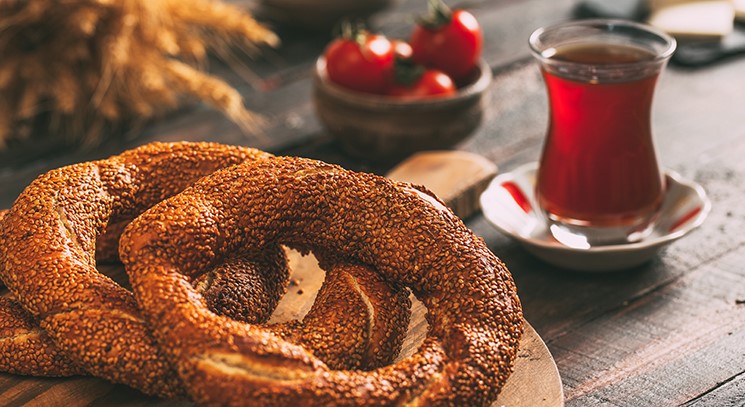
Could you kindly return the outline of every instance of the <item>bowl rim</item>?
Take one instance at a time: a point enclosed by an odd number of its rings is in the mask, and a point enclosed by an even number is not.
[[[398,99],[390,96],[354,91],[332,82],[328,77],[325,58],[322,54],[316,61],[314,71],[315,85],[317,89],[321,89],[327,94],[345,102],[361,105],[381,107],[392,107],[431,106],[455,104],[471,98],[478,97],[488,89],[493,79],[493,74],[490,66],[482,57],[478,64],[479,74],[477,79],[471,83],[461,88],[453,95],[421,99],[409,100]]]

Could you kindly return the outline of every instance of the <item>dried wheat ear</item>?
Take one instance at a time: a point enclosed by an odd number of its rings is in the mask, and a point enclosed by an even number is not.
[[[94,144],[102,141],[103,129],[122,122],[149,119],[179,106],[186,100],[195,99],[210,105],[248,131],[256,129],[257,117],[245,108],[241,94],[226,82],[202,70],[208,50],[226,56],[234,46],[249,55],[255,55],[262,47],[278,45],[278,37],[254,19],[246,10],[214,0],[70,0],[63,2],[47,0],[7,0],[0,3],[0,55],[4,56],[0,69],[0,151],[14,141],[30,136],[31,122],[36,123],[32,131],[45,131],[70,143]],[[44,125],[38,129],[38,117],[44,117]]]

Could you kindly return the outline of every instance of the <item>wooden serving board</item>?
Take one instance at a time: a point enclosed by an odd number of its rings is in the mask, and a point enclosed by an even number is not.
[[[126,386],[113,384],[101,379],[89,377],[55,378],[34,378],[0,373],[0,406],[32,405],[45,406],[191,406],[189,402],[181,400],[165,400],[149,397]],[[417,155],[394,170],[395,179],[426,185],[450,205],[458,205],[461,216],[467,216],[478,208],[473,204],[479,200],[464,197],[478,195],[487,181],[496,173],[496,167],[479,157],[461,153],[438,153]],[[526,320],[524,333],[514,371],[507,382],[494,406],[559,407],[564,405],[563,388],[554,360],[540,337]],[[286,294],[280,302],[269,322],[279,322],[303,317],[309,310],[322,283],[325,275],[312,255],[304,256],[292,250],[288,251],[292,272],[290,285]],[[428,326],[425,318],[426,308],[412,296],[412,317],[399,359],[413,354],[426,335]],[[118,266],[109,266],[105,273],[126,286],[125,272]]]

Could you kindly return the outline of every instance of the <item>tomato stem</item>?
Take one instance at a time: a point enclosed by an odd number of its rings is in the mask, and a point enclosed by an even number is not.
[[[452,16],[452,10],[441,0],[428,0],[428,14],[425,16],[421,16],[417,19],[417,23],[421,26],[429,30],[434,31],[450,23]]]
[[[410,86],[417,82],[421,78],[425,71],[423,66],[416,63],[410,59],[405,59],[397,58],[394,62],[394,83],[405,86]]]
[[[361,46],[365,44],[366,38],[369,33],[364,22],[357,20],[343,19],[339,24],[336,31],[337,37],[350,40],[355,42]]]

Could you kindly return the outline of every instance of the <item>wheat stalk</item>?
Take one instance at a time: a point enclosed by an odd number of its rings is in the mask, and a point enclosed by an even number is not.
[[[71,142],[96,143],[102,141],[104,128],[132,120],[148,119],[175,108],[188,99],[200,100],[219,110],[247,131],[256,131],[257,116],[246,110],[241,95],[227,83],[201,70],[209,48],[224,52],[226,46],[238,46],[253,54],[262,47],[278,45],[277,37],[240,8],[212,0],[0,0],[0,150],[28,135],[28,121],[40,117],[46,118],[44,130]]]

